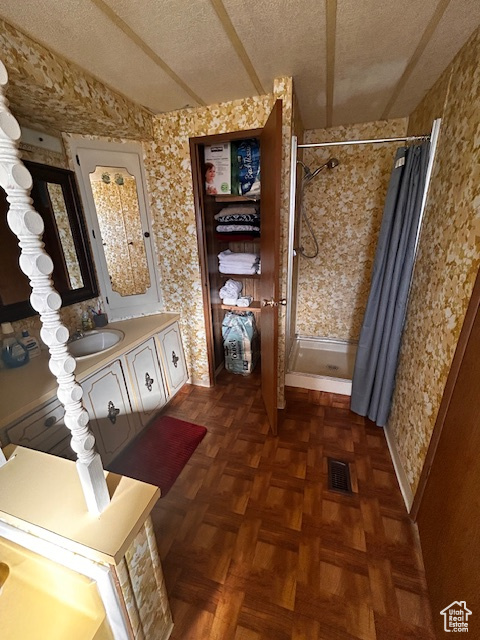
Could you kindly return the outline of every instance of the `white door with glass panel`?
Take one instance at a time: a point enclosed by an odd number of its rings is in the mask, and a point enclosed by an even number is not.
[[[81,140],[72,144],[81,191],[85,198],[87,221],[100,283],[100,289],[107,304],[107,312],[111,320],[161,311],[161,302],[147,204],[140,145],[105,143]]]

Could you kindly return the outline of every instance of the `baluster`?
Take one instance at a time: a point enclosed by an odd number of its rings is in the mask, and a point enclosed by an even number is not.
[[[21,251],[19,263],[21,269],[29,279],[32,290],[30,301],[33,308],[39,312],[42,324],[41,337],[50,350],[49,368],[58,381],[58,398],[65,408],[65,424],[72,432],[71,447],[77,454],[77,468],[88,510],[96,514],[103,511],[110,501],[101,460],[94,447],[95,439],[89,427],[89,416],[82,403],[82,388],[76,381],[74,373],[76,362],[65,347],[69,336],[69,330],[61,323],[59,312],[61,299],[52,282],[53,262],[44,249],[42,238],[44,227],[42,218],[32,206],[32,200],[29,196],[32,185],[31,175],[21,161],[17,145],[21,133],[19,125],[9,110],[4,89],[8,81],[8,75],[5,67],[0,60],[0,185],[5,191],[10,205],[7,217],[9,227],[18,238]]]

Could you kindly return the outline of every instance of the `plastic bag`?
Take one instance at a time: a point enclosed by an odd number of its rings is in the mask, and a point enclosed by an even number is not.
[[[236,144],[236,151],[238,171],[238,180],[241,195],[260,196],[260,150],[259,141],[255,139],[247,139]]]
[[[254,369],[259,357],[259,337],[255,321],[255,315],[251,312],[239,313],[233,312],[229,312],[225,314],[222,324],[222,336],[224,341],[225,363],[225,368],[230,372],[242,375],[249,375]]]

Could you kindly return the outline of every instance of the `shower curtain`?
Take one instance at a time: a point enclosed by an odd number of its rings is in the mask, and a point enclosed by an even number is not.
[[[429,152],[429,142],[419,145],[399,148],[397,152],[387,194],[374,264],[370,291],[359,340],[352,384],[351,410],[363,416],[367,416],[379,426],[385,426],[389,415],[408,296],[414,263],[416,238],[420,217]]]

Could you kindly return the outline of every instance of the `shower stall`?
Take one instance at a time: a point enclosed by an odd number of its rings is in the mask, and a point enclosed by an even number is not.
[[[286,385],[347,395],[351,395],[352,378],[356,353],[356,344],[344,340],[318,337],[296,336],[291,345],[286,376]]]
[[[292,138],[291,163],[290,205],[286,323],[286,385],[350,395],[358,340],[369,291],[371,275],[386,193],[396,150],[402,143],[430,139],[432,148],[437,142],[439,122],[435,122],[431,134],[423,136],[406,136],[298,144],[296,136]],[[334,156],[329,153],[334,146]]]

